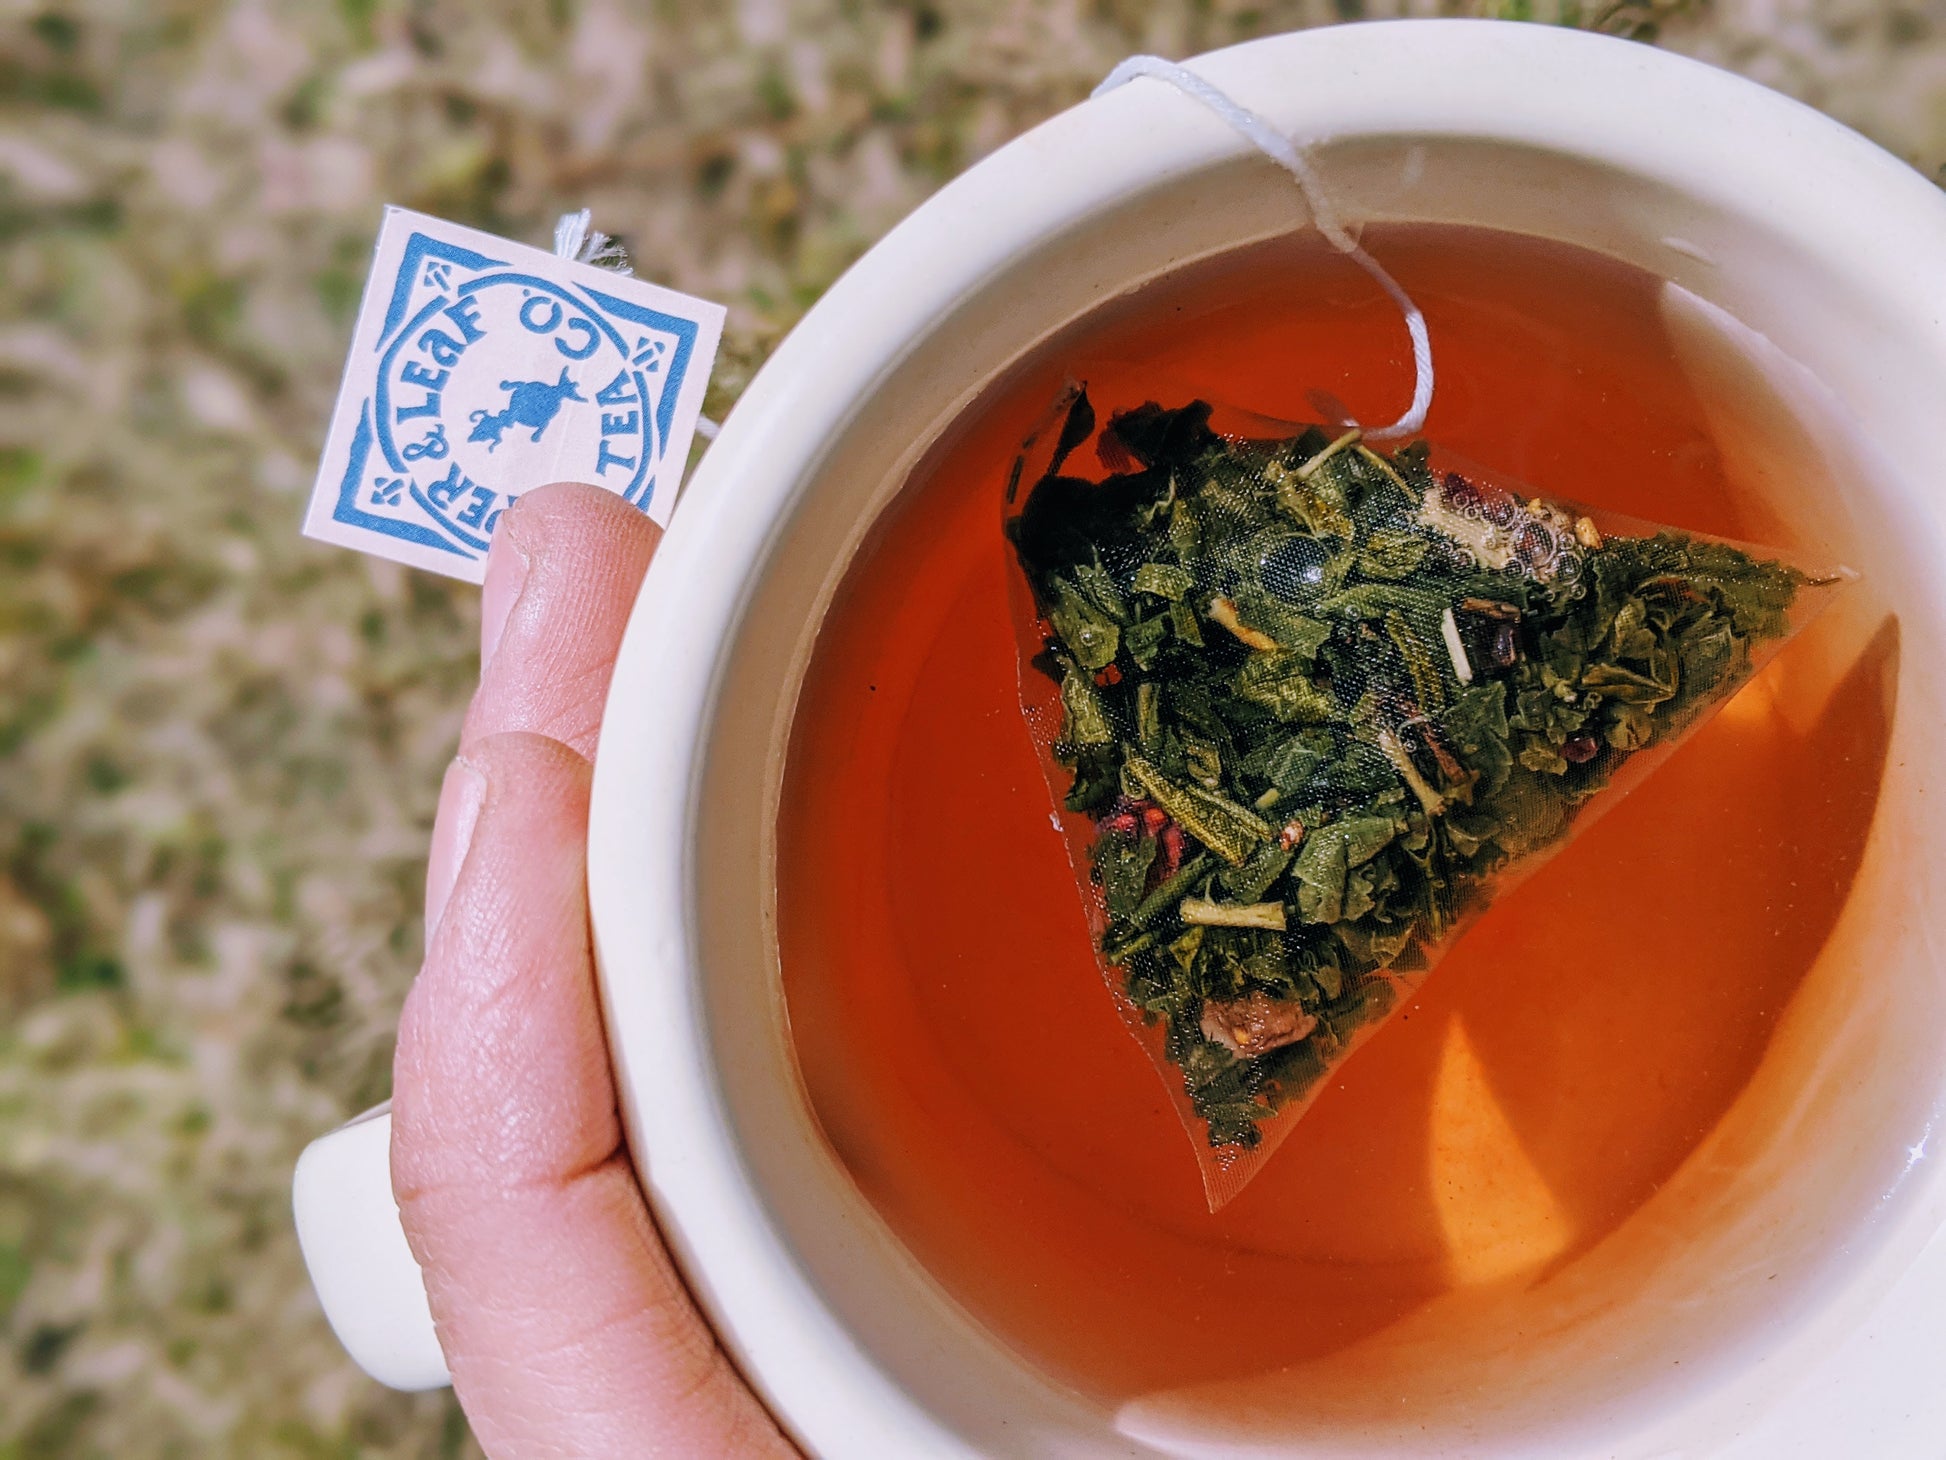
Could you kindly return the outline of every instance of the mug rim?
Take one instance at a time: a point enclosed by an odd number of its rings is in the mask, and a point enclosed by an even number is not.
[[[972,1455],[967,1442],[892,1382],[825,1307],[743,1162],[715,1070],[701,997],[692,858],[700,773],[724,662],[750,589],[833,438],[910,346],[992,274],[1080,220],[1164,183],[1249,154],[1249,146],[1199,107],[1159,84],[1133,84],[1059,114],[981,161],[918,208],[835,283],[756,375],[693,477],[636,603],[614,673],[596,765],[589,842],[590,907],[609,1042],[635,1163],[665,1236],[725,1346],[784,1426],[815,1454]],[[1946,252],[1946,199],[1918,172],[1832,119],[1754,83],[1670,52],[1579,31],[1515,22],[1416,19],[1332,26],[1262,38],[1198,57],[1191,66],[1302,141],[1426,135],[1535,147],[1618,168],[1757,220],[1844,268],[1848,284],[1878,293],[1946,358],[1946,279],[1929,284],[1920,264]],[[1834,1348],[1864,1319],[1866,1289],[1886,1292],[1946,1218],[1946,1186],[1936,1180],[1848,1302],[1819,1317],[1825,1347]],[[1802,1380],[1818,1346],[1794,1343],[1804,1365],[1767,1376],[1772,1394]],[[1309,77],[1339,77],[1339,85],[1279,86],[1301,64]],[[1922,1353],[1906,1359],[1918,1394]],[[1946,1397],[1934,1402],[1946,1431]]]

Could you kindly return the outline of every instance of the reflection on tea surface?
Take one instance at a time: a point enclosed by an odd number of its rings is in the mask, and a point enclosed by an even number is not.
[[[1642,787],[1480,920],[1406,1010],[1349,1063],[1261,1176],[1230,1207],[1211,1215],[1174,1111],[1102,984],[1018,704],[998,498],[1016,447],[1070,371],[1106,395],[1199,395],[1287,419],[1326,395],[1375,420],[1390,416],[1411,375],[1397,314],[1348,263],[1315,247],[1283,242],[1163,282],[1091,319],[976,406],[933,454],[853,566],[823,628],[793,730],[778,848],[780,953],[793,1037],[819,1121],[866,1195],[945,1289],[1005,1340],[1061,1379],[1108,1400],[1340,1351],[1455,1287],[1545,1281],[1627,1219],[1681,1163],[1750,1079],[1776,1022],[1840,913],[1866,840],[1889,734],[1897,635],[1883,631],[1838,688],[1805,670],[1818,623]],[[1778,517],[1741,497],[1663,324],[1658,280],[1582,253],[1491,233],[1421,230],[1374,234],[1380,253],[1427,310],[1441,375],[1428,433],[1444,447],[1561,496],[1725,537],[1763,537]]]

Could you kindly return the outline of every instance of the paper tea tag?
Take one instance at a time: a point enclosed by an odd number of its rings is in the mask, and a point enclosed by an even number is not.
[[[306,535],[472,581],[481,582],[488,543],[502,511],[524,491],[558,480],[586,481],[612,490],[660,524],[668,521],[684,470],[726,311],[718,305],[407,210],[387,208],[304,529]]]

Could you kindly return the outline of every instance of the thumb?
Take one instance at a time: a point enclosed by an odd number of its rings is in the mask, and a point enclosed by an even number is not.
[[[590,767],[578,753],[545,736],[511,732],[473,742],[449,779],[450,811],[471,829],[423,967],[401,1018],[393,1110],[393,1180],[404,1226],[420,1264],[455,1386],[484,1449],[498,1460],[534,1457],[717,1456],[791,1452],[716,1345],[660,1243],[625,1152],[595,993],[586,908],[584,851]]]

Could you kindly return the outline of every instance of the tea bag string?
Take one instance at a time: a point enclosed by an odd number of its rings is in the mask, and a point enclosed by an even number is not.
[[[1381,287],[1403,313],[1412,348],[1415,377],[1409,408],[1392,424],[1364,432],[1371,439],[1391,439],[1415,435],[1423,429],[1434,392],[1434,369],[1429,333],[1422,312],[1400,284],[1343,225],[1313,165],[1297,147],[1261,115],[1239,103],[1221,89],[1181,65],[1149,54],[1123,60],[1093,91],[1097,98],[1143,76],[1162,81],[1202,104],[1292,177],[1308,205],[1314,225],[1330,244],[1353,261]]]
[[[561,214],[554,229],[553,251],[557,257],[573,262],[590,264],[626,276],[633,276],[633,269],[624,246],[611,236],[592,230],[592,209],[585,208],[576,212]],[[694,431],[706,441],[714,441],[720,432],[720,425],[709,417],[698,415]]]

